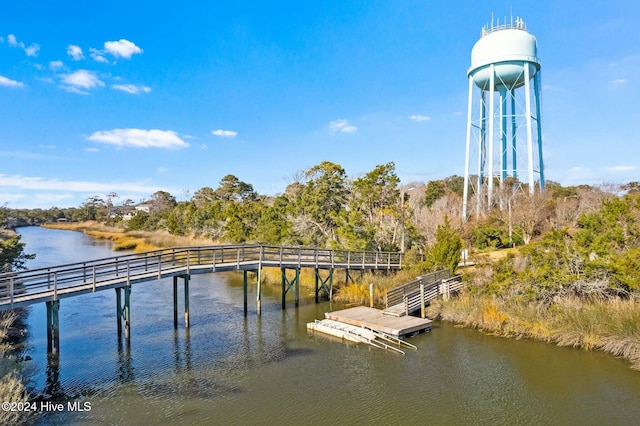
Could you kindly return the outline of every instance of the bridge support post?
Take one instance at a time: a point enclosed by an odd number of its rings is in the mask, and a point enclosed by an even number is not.
[[[178,329],[178,277],[174,275],[173,280],[173,313],[174,329]]]
[[[243,285],[244,305],[244,316],[246,317],[248,314],[248,281],[247,283],[248,276],[247,278],[248,271],[244,269],[243,274]]]
[[[352,283],[356,283],[355,282],[353,278],[350,273],[350,271],[349,269],[345,269],[345,284],[348,284],[350,280]]]
[[[327,282],[331,281],[331,287],[332,285],[333,269],[329,269],[329,274],[325,280],[321,276],[318,268],[315,268],[315,304],[319,303],[319,293],[323,288],[326,292],[328,297],[331,297],[331,291],[329,287],[327,287]]]
[[[189,311],[189,287],[190,275],[187,274],[182,276],[182,277],[184,281],[184,298],[185,298],[184,302],[185,314],[185,327],[187,330],[190,326]]]
[[[47,318],[47,352],[55,356],[59,356],[59,300],[55,300],[46,302]]]
[[[117,288],[115,289],[116,293],[116,305],[117,325],[118,337],[121,338],[122,334],[122,323],[124,320],[124,331],[125,339],[128,340],[130,339],[130,300],[131,286],[124,286],[126,287]],[[124,289],[124,305],[122,302],[122,297],[121,293]]]
[[[184,306],[185,312],[184,316],[185,320],[185,328],[189,328],[190,324],[189,317],[189,288],[190,274],[183,274],[185,275],[173,276],[173,309],[174,329],[178,329],[178,278],[182,278],[184,282]]]
[[[261,316],[261,264],[259,264],[257,272],[257,296],[256,294],[257,301],[256,299],[257,307],[257,314]]]
[[[294,290],[294,301],[296,309],[299,305],[299,281],[300,269],[298,268],[295,269],[295,274],[294,279],[290,281],[287,276],[286,272],[286,268],[281,268],[282,278],[282,310],[286,309],[286,294],[292,287]]]

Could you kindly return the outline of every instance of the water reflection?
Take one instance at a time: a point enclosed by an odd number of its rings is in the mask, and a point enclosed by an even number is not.
[[[432,331],[411,339],[420,348],[403,356],[306,333],[306,323],[323,317],[325,312],[340,307],[328,302],[317,305],[301,297],[299,309],[294,309],[289,299],[286,311],[281,309],[280,287],[264,286],[262,316],[255,312],[255,282],[249,284],[249,316],[243,316],[242,274],[195,275],[191,281],[190,328],[173,329],[173,285],[169,279],[137,285],[132,295],[131,341],[117,339],[114,308],[115,292],[103,292],[64,300],[60,312],[61,349],[59,361],[50,364],[45,357],[46,346],[44,306],[30,309],[26,350],[39,370],[32,376],[36,390],[67,399],[80,395],[92,402],[91,413],[55,413],[38,420],[43,424],[255,424],[278,423],[314,424],[495,424],[563,423],[568,424],[631,424],[640,417],[640,373],[630,370],[625,362],[600,354],[559,348],[541,343],[492,338],[472,330],[458,329],[446,324],[436,324]],[[64,243],[66,250],[75,250],[76,260],[85,260],[85,248],[82,234],[56,234],[56,239],[74,239]],[[32,245],[37,232],[50,232],[36,229],[22,239]]]
[[[135,380],[131,354],[131,344],[130,339],[124,339],[118,338],[117,341],[117,364],[118,374],[117,378],[119,383],[126,384]]]
[[[64,396],[65,394],[60,381],[60,359],[58,355],[49,354],[47,355],[46,378],[45,385],[42,396],[45,400],[53,398],[58,398]]]

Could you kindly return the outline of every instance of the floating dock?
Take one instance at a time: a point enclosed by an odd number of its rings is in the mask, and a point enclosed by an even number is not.
[[[315,322],[307,324],[308,330],[322,333],[345,340],[360,343],[365,343],[378,348],[399,353],[405,355],[404,351],[399,348],[403,347],[417,350],[417,347],[398,338],[382,332],[372,330],[362,326],[357,326],[329,319],[315,320]]]

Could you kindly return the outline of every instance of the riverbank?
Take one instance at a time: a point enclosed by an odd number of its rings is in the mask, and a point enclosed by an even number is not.
[[[572,298],[560,298],[551,305],[542,305],[516,300],[504,300],[477,294],[465,294],[447,301],[435,300],[427,310],[428,318],[451,322],[460,326],[474,328],[486,333],[502,337],[520,339],[527,338],[587,350],[599,350],[628,360],[632,369],[640,370],[640,302],[636,298],[586,301]],[[125,232],[122,228],[107,227],[94,222],[83,222],[46,225],[51,228],[81,231],[95,238],[107,239],[114,242],[114,249],[142,251],[177,246],[215,244],[211,241],[173,236],[165,232]],[[416,275],[416,271],[404,270],[392,275],[374,274],[354,275],[355,282],[344,283],[344,276],[334,278],[334,301],[348,305],[369,305],[369,284],[374,284],[374,304],[382,307],[386,290],[412,280]],[[313,295],[315,277],[311,271],[301,271],[301,291],[308,296]],[[277,286],[281,283],[281,270],[265,268],[262,274],[265,284]],[[491,261],[504,258],[504,252],[485,255]]]
[[[87,221],[85,222],[75,222],[53,223],[42,225],[44,228],[75,231],[84,233],[94,238],[113,242],[113,251],[131,250],[136,252],[140,252],[172,247],[216,244],[212,240],[192,237],[184,237],[172,235],[165,231],[127,231],[123,228],[119,227],[109,226],[93,221]]]
[[[640,370],[640,301],[634,298],[586,301],[575,298],[562,298],[547,306],[513,300],[505,301],[482,295],[465,294],[447,301],[435,300],[427,310],[429,318],[452,322],[461,326],[475,328],[489,334],[502,337],[520,339],[526,338],[539,340],[554,344],[589,350],[598,350],[628,360],[632,369]]]
[[[17,403],[23,403],[27,401],[28,397],[26,390],[25,382],[21,376],[22,365],[15,353],[20,344],[14,341],[21,336],[23,330],[15,327],[20,315],[24,316],[24,311],[18,310],[13,311],[4,311],[0,312],[0,401],[8,401]],[[27,419],[18,411],[0,410],[0,424],[23,424]],[[0,231],[0,241],[2,241],[13,238],[17,235],[14,230],[2,228]]]

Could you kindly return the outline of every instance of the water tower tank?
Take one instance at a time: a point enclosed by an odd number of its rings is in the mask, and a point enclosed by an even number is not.
[[[472,77],[475,84],[483,90],[499,90],[505,87],[516,88],[524,85],[524,66],[529,67],[529,77],[532,78],[540,68],[540,62],[537,56],[537,41],[535,37],[524,29],[524,23],[519,19],[515,25],[491,27],[483,29],[482,37],[475,43],[471,53],[471,66],[468,71],[467,75]],[[490,88],[490,79],[491,73],[490,66],[494,64],[495,80],[494,87]]]

